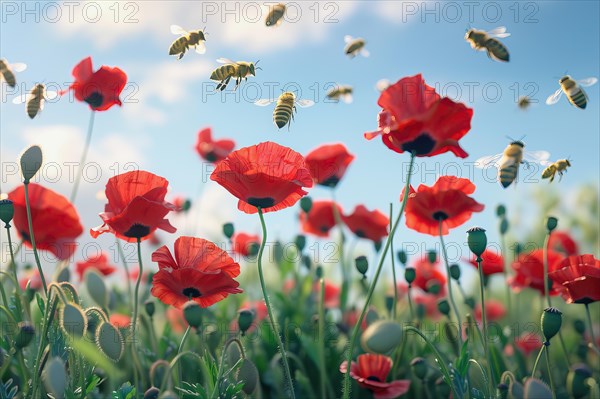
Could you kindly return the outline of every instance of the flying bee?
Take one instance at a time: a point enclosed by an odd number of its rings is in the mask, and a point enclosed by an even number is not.
[[[283,22],[283,18],[286,10],[286,6],[282,3],[280,3],[273,6],[267,16],[265,20],[265,24],[267,27],[272,26],[279,26]]]
[[[9,87],[14,88],[16,85],[16,81],[15,72],[20,72],[24,71],[27,67],[25,63],[19,63],[9,64],[6,59],[0,59],[0,80],[5,80]]]
[[[28,116],[32,119],[36,116],[43,110],[44,106],[45,100],[52,100],[58,97],[59,93],[54,91],[47,90],[44,84],[37,83],[31,90],[29,94],[23,95],[14,99],[12,103],[19,104],[26,102],[26,111]]]
[[[564,92],[570,103],[580,109],[585,109],[587,105],[587,95],[581,86],[586,87],[594,85],[599,79],[592,77],[576,81],[568,75],[566,75],[559,80],[560,88],[553,94],[546,99],[546,104],[551,105],[556,104],[559,100],[563,92]]]
[[[347,34],[344,38],[346,45],[344,49],[345,54],[351,57],[349,58],[353,58],[357,55],[360,54],[365,57],[367,57],[370,55],[369,51],[364,48],[366,44],[365,40],[361,38],[354,38]]]
[[[531,98],[530,98],[527,96],[520,96],[517,103],[519,108],[522,110],[526,110],[531,106],[532,102]]]
[[[505,149],[502,153],[494,155],[482,157],[475,162],[475,167],[482,168],[486,168],[490,166],[495,166],[498,170],[498,180],[501,185],[506,188],[516,181],[520,164],[524,164],[535,163],[545,165],[549,164],[548,160],[550,155],[547,151],[542,151],[524,152],[524,142],[520,140],[513,140]]]
[[[276,101],[276,105],[273,114],[273,120],[276,126],[280,129],[286,125],[290,126],[291,122],[294,118],[294,112],[296,112],[296,105],[304,108],[309,107],[314,105],[314,101],[302,99],[296,99],[296,95],[292,92],[284,92],[276,99],[260,99],[255,102],[256,105],[261,106],[266,106]]]
[[[510,36],[510,33],[506,33],[506,27],[502,26],[488,32],[474,29],[469,29],[465,36],[465,40],[470,43],[472,48],[479,51],[487,51],[487,56],[494,60],[508,62],[509,60],[509,53],[506,47],[498,40],[495,38],[504,38]]]
[[[543,170],[542,175],[542,179],[550,178],[549,183],[553,182],[556,174],[558,173],[559,177],[559,183],[561,180],[563,175],[567,170],[568,167],[572,167],[569,159],[561,159],[549,165],[547,168]]]
[[[376,83],[375,87],[377,91],[382,92],[386,90],[390,85],[391,87],[391,82],[387,79],[381,79]]]
[[[328,99],[333,100],[337,102],[341,99],[344,103],[351,103],[353,100],[353,90],[352,86],[346,85],[337,85],[337,86],[328,91],[326,95]]]
[[[204,54],[206,50],[205,42],[206,40],[205,36],[206,34],[204,30],[200,30],[188,32],[177,25],[171,25],[170,29],[173,34],[182,35],[172,43],[169,49],[169,55],[178,55],[178,59],[181,59],[189,48],[193,47],[198,54]]]
[[[213,71],[210,77],[211,80],[220,81],[215,90],[224,90],[232,77],[236,79],[236,85],[234,91],[238,87],[243,78],[245,81],[249,75],[255,76],[255,70],[261,70],[261,68],[255,66],[260,61],[256,61],[255,63],[243,61],[234,62],[225,58],[219,58],[216,62],[224,64]]]

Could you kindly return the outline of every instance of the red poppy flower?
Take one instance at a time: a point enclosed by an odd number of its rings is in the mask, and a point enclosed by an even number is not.
[[[369,211],[364,205],[357,205],[351,215],[342,215],[342,219],[346,225],[354,234],[360,238],[364,238],[369,239],[376,243],[380,242],[385,237],[388,235],[389,218],[383,213],[378,210]]]
[[[175,206],[163,200],[167,192],[168,180],[145,171],[138,170],[118,175],[109,179],[105,191],[108,202],[105,207],[105,212],[99,214],[104,224],[89,231],[94,238],[105,232],[111,232],[119,238],[131,242],[135,242],[139,239],[147,239],[152,232],[159,228],[173,234],[176,230],[165,218],[169,211],[175,211]]]
[[[325,279],[324,286],[324,307],[329,309],[338,308],[340,301],[340,295],[341,291],[340,287],[326,280]],[[313,290],[317,296],[315,297],[319,299],[320,291],[320,285],[318,281],[313,284]]]
[[[337,207],[338,214],[342,216],[342,210],[340,206],[332,201],[326,200],[322,200],[318,201],[314,201],[310,210],[308,213],[304,212],[300,212],[300,222],[302,231],[320,237],[329,237],[329,232],[336,224],[334,211],[334,207]]]
[[[76,250],[76,244],[75,239],[84,231],[75,208],[65,197],[53,191],[35,183],[29,183],[29,200],[31,209],[32,225],[34,231],[37,250],[49,250],[57,259],[64,260],[70,258]],[[24,186],[19,186],[8,194],[8,199],[13,202],[14,210],[13,222],[17,231],[27,247],[31,248],[30,233],[27,217]]]
[[[563,296],[567,303],[574,303],[589,304],[600,300],[600,260],[595,259],[593,255],[587,254],[579,256],[571,256],[565,259],[557,266],[555,270],[549,273],[550,278],[555,284],[564,286]]]
[[[223,161],[219,162],[211,175],[211,179],[218,183],[239,199],[238,209],[249,214],[256,213],[259,206],[264,213],[280,210],[293,205],[302,197],[308,193],[302,187],[312,187],[313,183],[309,171],[306,167],[302,155],[290,149],[273,142],[266,142],[237,150],[228,155]]]
[[[517,291],[525,287],[527,287],[538,290],[541,294],[545,294],[543,268],[543,249],[538,249],[526,254],[520,254],[516,261],[512,265],[513,270],[516,272],[511,281],[511,286]],[[559,268],[560,263],[563,258],[559,253],[550,250],[548,253],[548,275]],[[552,287],[549,294],[553,296],[558,295],[561,289],[560,285],[553,281]]]
[[[115,313],[111,314],[109,318],[109,322],[114,326],[120,329],[126,329],[130,328],[131,321],[131,317],[127,315]]]
[[[542,345],[542,341],[538,335],[534,333],[529,333],[525,332],[519,336],[514,339],[514,345],[527,357],[531,352],[536,351],[540,349]]]
[[[435,236],[439,234],[439,225],[442,221],[442,234],[447,235],[450,229],[461,225],[470,219],[473,212],[480,212],[484,209],[484,205],[477,202],[468,195],[474,192],[476,187],[469,179],[452,176],[442,176],[430,187],[421,184],[416,191],[410,186],[410,196],[405,208],[406,216],[406,226],[419,232]],[[404,192],[399,199],[403,199]]]
[[[215,140],[212,139],[212,132],[210,127],[202,129],[198,132],[197,144],[195,148],[201,158],[209,162],[216,163],[226,158],[233,150],[235,146],[235,142],[229,139]]]
[[[501,301],[499,301],[492,299],[487,299],[485,303],[486,311],[486,318],[488,323],[497,321],[503,318],[506,314],[506,309]],[[482,320],[482,313],[481,304],[477,304],[475,307],[474,312],[475,319],[479,322],[483,321]]]
[[[103,252],[96,256],[88,258],[87,260],[76,262],[76,271],[78,275],[80,280],[83,280],[84,272],[89,268],[94,268],[103,275],[107,276],[111,274],[116,271],[116,267],[108,262],[108,256]]]
[[[446,276],[438,268],[439,262],[432,263],[426,258],[421,257],[413,265],[416,276],[411,286],[417,287],[427,293],[432,293],[431,290],[432,285],[435,285],[439,287],[439,292],[434,296],[441,297],[446,295]]]
[[[244,292],[239,288],[239,283],[233,279],[240,274],[240,266],[227,253],[211,242],[200,238],[186,237],[180,237],[174,242],[175,259],[166,245],[152,253],[152,260],[159,264],[159,271],[153,276],[151,294],[166,304],[181,308],[188,300],[193,300],[202,307],[207,307],[225,298],[229,295]]]
[[[433,156],[450,151],[458,157],[465,158],[469,155],[460,147],[458,141],[469,131],[473,110],[446,97],[442,98],[436,93],[434,88],[427,85],[420,74],[415,76],[403,78],[383,91],[377,103],[383,108],[378,117],[378,128],[376,132],[365,133],[365,137],[369,140],[381,134],[383,143],[392,150],[399,153],[406,152],[415,152],[416,156]]]
[[[550,236],[548,244],[549,248],[555,251],[564,253],[567,257],[568,256],[578,255],[578,248],[577,244],[567,232],[559,231],[553,231]]]
[[[120,68],[103,66],[97,71],[93,72],[91,57],[87,57],[74,67],[72,74],[76,81],[68,88],[74,91],[75,97],[78,101],[84,101],[89,104],[90,108],[95,111],[103,111],[107,110],[115,104],[121,106],[121,101],[119,97],[127,82],[127,76]]]
[[[261,240],[259,236],[241,232],[239,233],[235,233],[232,238],[233,250],[236,253],[245,257],[252,256],[256,255],[261,244]]]
[[[378,354],[363,354],[358,356],[357,362],[352,362],[350,368],[350,377],[356,380],[359,386],[373,392],[374,399],[393,399],[408,392],[410,385],[410,380],[396,380],[389,383],[385,382],[391,369],[393,363],[391,358]],[[340,372],[347,373],[347,360],[340,365]]]
[[[30,285],[30,289],[37,291],[41,290],[43,288],[43,284],[38,269],[30,269],[26,274],[26,276],[21,277],[19,280],[19,285],[22,291],[26,289],[28,282]]]
[[[502,256],[494,251],[490,250],[485,250],[480,257],[483,259],[481,263],[482,267],[483,275],[488,276],[499,273],[503,273],[504,269],[504,261]],[[478,268],[478,265],[476,261],[476,257],[474,255],[468,262],[472,264],[476,268]]]
[[[329,144],[327,145],[322,145],[308,153],[305,158],[306,164],[316,184],[322,185],[328,187],[336,187],[339,182],[344,175],[348,166],[352,162],[355,157],[347,151],[346,147],[342,144]]]

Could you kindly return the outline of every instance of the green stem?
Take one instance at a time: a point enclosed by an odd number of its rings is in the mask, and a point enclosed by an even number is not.
[[[358,320],[353,329],[346,358],[348,367],[344,376],[343,385],[343,399],[349,399],[350,393],[350,367],[352,360],[354,347],[360,327],[368,309],[385,259],[392,240],[403,214],[409,195],[410,181],[414,164],[415,156],[414,151],[411,155],[410,163],[408,173],[404,190],[404,194],[400,210],[391,230],[386,240],[386,243],[381,254],[379,263],[369,289],[364,306]]]
[[[454,300],[451,281],[452,281],[448,260],[447,252],[446,250],[442,232],[443,232],[443,222],[441,219],[439,222],[439,234],[444,262],[446,268],[448,296],[457,320],[458,337],[459,341],[459,347],[462,347],[462,325],[461,327],[462,320],[459,313],[458,309]]]
[[[411,319],[411,323],[414,321],[415,317],[413,308],[412,297],[412,285],[410,284],[409,283],[408,288],[407,295],[410,312]]]
[[[242,358],[238,362],[245,358],[244,351],[240,341],[236,337],[226,342],[221,355],[221,359],[218,370],[215,386],[211,394],[210,399],[213,399],[218,392],[219,385],[219,381],[223,375],[223,367],[225,362],[225,358],[228,348],[232,343],[236,343],[239,349]],[[188,329],[189,331],[189,326]]]
[[[36,361],[34,365],[34,371],[32,381],[32,398],[36,398],[36,393],[39,383],[40,368],[41,364],[42,357],[46,343],[49,326],[52,323],[57,304],[58,303],[57,298],[53,299],[49,296],[48,296],[45,309],[44,322],[37,353]]]
[[[320,374],[320,388],[321,398],[326,399],[326,383],[327,379],[326,374],[325,351],[324,322],[324,304],[325,288],[324,279],[322,276],[319,281],[320,289],[319,303],[318,316],[319,352]]]
[[[536,361],[535,361],[531,376],[531,378],[534,378],[537,367],[538,364],[542,354],[546,347],[546,343],[544,343],[540,349],[540,350],[537,357],[536,356]]]
[[[181,353],[189,335],[190,329],[191,331],[191,326],[188,325],[188,326],[185,331],[181,341],[178,349],[177,354]],[[182,368],[181,364],[179,364],[178,369],[178,373],[179,381],[182,381]]]
[[[139,273],[137,277],[134,293],[133,302],[133,311],[131,327],[130,333],[131,343],[131,348],[133,360],[136,367],[134,371],[134,377],[136,381],[136,387],[139,386],[138,379],[138,375],[141,376],[142,374],[141,369],[141,365],[137,356],[137,352],[135,348],[136,338],[136,331],[138,311],[139,293],[139,288],[141,280],[143,273],[143,265],[141,251],[141,238],[137,237],[137,242],[138,262],[139,266]]]
[[[553,399],[556,399],[555,389],[550,365],[549,349],[547,347],[545,351],[547,366],[548,372],[548,376]]]
[[[348,270],[345,259],[345,255],[344,248],[346,240],[343,228],[343,224],[339,210],[337,204],[335,193],[335,189],[331,190],[333,213],[334,219],[337,227],[340,233],[341,248],[340,255],[340,263],[342,274],[342,284],[340,296],[340,307],[342,314],[345,312],[350,286],[350,278]]]
[[[489,338],[487,326],[487,318],[485,306],[484,283],[484,278],[482,266],[482,258],[479,256],[477,256],[478,272],[479,270],[480,288],[481,301],[482,313],[483,335],[483,342],[484,352],[486,353],[487,361],[487,365],[489,376],[489,380],[491,387],[489,392],[493,392],[496,385],[494,375],[492,368],[491,354],[488,348],[488,342]]]
[[[32,223],[31,210],[29,198],[29,192],[28,188],[29,182],[25,182],[24,185],[25,197],[27,218],[28,222],[29,236],[36,263],[40,276],[46,297],[48,296],[48,290],[37,250]]]
[[[600,349],[597,344],[595,338],[594,334],[592,321],[591,316],[589,309],[589,305],[587,302],[585,305],[587,318],[589,325],[591,342],[589,344],[590,347],[595,348],[596,353],[600,355]]]
[[[392,320],[395,320],[397,315],[398,290],[397,285],[397,281],[395,265],[395,256],[393,244],[393,239],[390,245],[390,250],[392,270],[393,282],[394,295],[394,299],[392,307]],[[390,230],[392,229],[393,211],[393,205],[394,204],[390,203]]]
[[[549,282],[548,271],[548,246],[550,235],[549,230],[546,235],[543,247],[543,264],[544,286],[544,292],[548,308],[552,306],[550,296]]]
[[[259,250],[257,264],[258,266],[259,278],[272,330],[275,337],[279,352],[281,356],[284,369],[285,378],[289,388],[290,398],[295,399],[295,394],[288,361],[284,347],[277,327],[276,320],[274,316],[267,290],[263,274],[262,261],[262,257],[267,238],[267,231],[263,215],[262,208],[257,207],[259,217],[262,229],[262,241]]]
[[[77,195],[78,189],[83,171],[84,166],[91,141],[92,134],[93,130],[94,122],[95,111],[92,109],[89,121],[88,128],[85,145],[80,160],[77,173],[72,190],[70,197],[70,202],[74,203]]]
[[[503,258],[503,272],[505,283],[507,305],[508,307],[508,315],[511,316],[513,315],[512,310],[512,302],[511,298],[510,287],[508,283],[509,271],[508,273],[507,255],[506,246],[505,235],[501,234],[501,250],[503,255],[502,260]]]
[[[119,256],[121,258],[123,266],[124,266],[125,274],[126,272],[125,279],[127,288],[128,296],[131,300],[132,296],[132,291],[130,279],[129,271],[125,255],[123,251],[123,249],[118,238],[116,238],[116,242],[118,250]]]

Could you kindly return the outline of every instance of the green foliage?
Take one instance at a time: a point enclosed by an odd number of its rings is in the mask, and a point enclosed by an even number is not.
[[[7,381],[3,383],[0,380],[0,399],[11,399],[15,398],[18,392],[18,385],[10,386],[14,383],[12,378],[7,380]]]
[[[121,386],[117,391],[113,391],[112,394],[112,399],[135,399],[136,397],[136,388],[133,386],[128,382],[127,382]]]

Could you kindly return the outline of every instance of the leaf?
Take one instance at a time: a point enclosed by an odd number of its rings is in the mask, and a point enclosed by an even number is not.
[[[505,370],[506,372],[507,368],[503,356],[495,345],[491,345],[487,348],[490,352],[491,362],[491,368],[494,375],[495,381],[500,381],[500,377]]]
[[[46,314],[45,313],[45,303],[43,299],[39,293],[37,291],[35,294],[36,301],[42,315]]]
[[[466,376],[468,368],[469,362],[469,358],[470,356],[468,348],[468,340],[466,340],[463,344],[461,349],[459,358],[457,360],[456,364],[456,368],[459,374],[460,375],[464,378]]]
[[[113,391],[112,396],[113,399],[134,399],[136,396],[136,390],[134,386],[132,386],[128,381],[121,386],[118,391]]]

